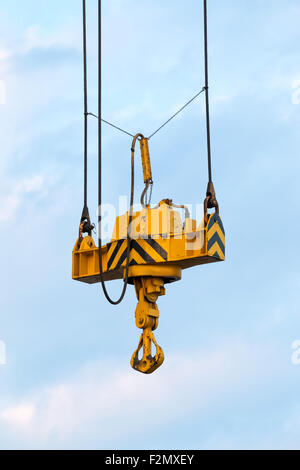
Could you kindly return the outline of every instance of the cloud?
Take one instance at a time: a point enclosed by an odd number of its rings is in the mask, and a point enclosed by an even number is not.
[[[1,119],[2,133],[2,181],[9,182],[0,195],[0,222],[4,223],[21,212],[29,235],[36,235],[28,221],[26,208],[32,197],[40,197],[47,189],[49,179],[61,176],[60,184],[52,191],[42,214],[34,210],[35,226],[43,227],[44,233],[37,243],[43,243],[49,262],[41,257],[41,267],[33,265],[32,256],[38,252],[36,242],[17,256],[19,281],[34,298],[27,306],[23,295],[15,295],[16,283],[4,270],[4,291],[9,294],[3,308],[7,331],[14,331],[16,320],[26,319],[28,331],[36,329],[41,334],[41,325],[54,317],[52,335],[42,334],[29,348],[32,355],[41,357],[42,343],[53,348],[53,337],[58,344],[57,319],[61,336],[70,331],[70,322],[79,328],[78,319],[84,317],[68,290],[69,266],[65,257],[73,228],[69,222],[76,212],[75,204],[81,165],[79,154],[81,127],[71,132],[67,126],[81,115],[82,101],[81,28],[79,15],[71,26],[65,23],[62,31],[49,30],[48,11],[47,20],[40,28],[20,28],[17,39],[7,41],[12,49],[0,49],[0,77],[7,86],[8,100]],[[179,428],[178,436],[191,442],[191,436],[199,437],[198,422],[206,415],[223,414],[228,421],[224,433],[229,434],[232,414],[239,406],[234,404],[242,397],[255,398],[269,382],[278,385],[285,381],[279,366],[274,374],[271,365],[277,361],[266,344],[253,351],[253,344],[241,344],[224,337],[219,345],[212,333],[209,343],[217,345],[215,351],[194,350],[180,356],[168,355],[164,367],[151,377],[145,377],[119,366],[119,361],[93,363],[57,384],[52,382],[42,388],[35,388],[35,381],[42,381],[43,374],[32,367],[23,380],[16,381],[24,365],[22,351],[18,350],[19,338],[14,336],[15,355],[19,357],[10,370],[22,398],[13,399],[14,386],[8,383],[10,404],[0,411],[0,432],[16,446],[22,442],[29,446],[70,445],[77,436],[79,445],[99,438],[99,444],[110,446],[130,438],[134,442],[145,423],[145,413],[149,424],[146,430],[160,435],[165,426]],[[190,19],[198,15],[179,1],[178,8],[192,16],[179,16],[171,2],[160,3],[140,22],[143,5],[132,2],[107,2],[108,13],[104,26],[105,117],[131,131],[137,128],[153,130],[181,106],[203,83],[200,49],[199,21],[190,29]],[[214,18],[220,25],[220,33],[210,35],[220,49],[211,44],[214,83],[211,92],[212,113],[221,111],[225,118],[220,121],[225,129],[218,142],[231,142],[226,123],[233,130],[240,121],[228,121],[226,109],[246,117],[242,126],[249,137],[249,128],[263,132],[266,122],[272,136],[272,142],[268,142],[262,159],[259,150],[261,142],[254,139],[240,151],[251,164],[235,165],[230,155],[240,155],[239,146],[233,153],[229,143],[219,167],[229,188],[225,168],[233,168],[234,181],[250,182],[242,190],[245,200],[252,200],[254,183],[260,173],[267,173],[267,187],[283,175],[279,167],[283,160],[274,165],[280,133],[272,123],[277,106],[286,111],[278,97],[288,102],[287,112],[291,111],[292,80],[299,78],[298,60],[290,60],[284,49],[274,56],[265,47],[266,20],[262,22],[263,41],[248,28],[249,18],[234,3],[227,10],[233,18],[244,18],[247,25],[244,29],[252,43],[240,40],[240,55],[234,53],[240,29],[229,35],[223,34],[231,30],[221,10]],[[257,314],[252,315],[256,307],[255,299],[261,294],[260,288],[235,286],[245,269],[251,272],[257,285],[265,285],[265,278],[274,283],[272,269],[257,270],[257,257],[249,257],[241,263],[233,258],[240,245],[232,243],[227,270],[221,282],[224,296],[212,294],[210,299],[222,298],[222,319],[219,326],[209,314],[207,322],[216,323],[215,329],[243,328],[249,341],[249,317],[255,325],[263,325],[264,336],[270,335],[270,326],[276,321],[283,332],[284,326],[295,329],[296,319],[286,315],[290,300],[287,295],[277,316],[266,301],[268,291],[264,291]],[[90,107],[96,112],[96,23],[89,42]],[[189,180],[181,177],[180,167],[183,157],[198,141],[198,120],[193,119],[197,132],[197,140],[181,149],[179,140],[174,138],[175,149],[172,166],[181,180],[180,185],[185,192],[189,190]],[[40,358],[42,369],[57,378],[75,359],[64,344],[64,354],[45,366]],[[277,23],[283,25],[280,7],[276,22],[268,23],[269,43],[287,41],[287,35],[278,33]],[[163,182],[163,172],[167,171],[167,187],[173,182],[163,146],[157,158],[163,157],[158,180]],[[196,289],[197,302],[190,295],[183,308],[208,302],[209,295],[201,297]],[[187,118],[203,108],[203,95],[181,118]],[[227,224],[232,241],[241,225],[240,218]],[[83,343],[88,347],[96,327],[84,329]],[[186,420],[201,416],[190,433],[184,431]],[[294,18],[292,37],[296,59],[298,22]],[[53,314],[48,307],[62,289],[64,293]],[[61,235],[57,211],[69,218]],[[119,171],[107,188],[117,192]],[[98,300],[91,291],[88,298],[93,311]],[[14,297],[22,298],[26,314],[14,303]],[[251,107],[241,102],[241,98],[255,106],[255,119],[251,120]],[[48,289],[41,291],[35,287],[41,277]],[[78,352],[76,338],[72,337],[69,347]],[[270,224],[270,216],[260,230],[266,234]],[[248,430],[238,427],[246,444]],[[271,421],[278,411],[274,407],[267,416]],[[284,138],[296,153],[296,145],[290,138]],[[283,403],[291,396],[285,388],[282,398]],[[246,404],[244,413],[247,419],[253,417]],[[231,299],[241,298],[244,311],[240,316],[241,304]],[[101,320],[101,328],[106,332],[105,315]],[[120,326],[115,337],[124,338]],[[252,241],[245,231],[244,244]],[[289,23],[293,16],[288,12],[285,23]],[[5,231],[7,245],[12,233]],[[271,394],[261,403],[268,406]],[[25,392],[28,383],[33,389],[32,393]],[[220,439],[212,439],[214,446],[220,445]],[[269,245],[260,244],[260,250],[269,249]],[[149,443],[147,432],[142,445]],[[177,306],[169,300],[169,310]],[[101,308],[105,313],[109,310],[101,302]],[[41,275],[33,277],[30,268]],[[298,113],[299,107],[293,106],[293,114]],[[219,426],[219,415],[212,426]],[[86,351],[80,361],[90,357]],[[114,165],[109,162],[108,169],[115,170]],[[182,284],[182,296],[188,293]],[[216,436],[216,428],[207,431]],[[53,236],[60,239],[55,247]],[[191,281],[200,284],[196,275]],[[288,269],[287,259],[281,267]],[[224,208],[230,206],[224,197]],[[268,311],[267,322],[261,322]],[[261,417],[256,415],[256,428]],[[269,100],[267,108],[262,96]],[[168,148],[172,147],[172,139],[168,140]],[[90,317],[84,325],[91,325]],[[73,29],[78,18],[78,29]],[[232,270],[241,273],[235,277]],[[272,297],[277,296],[273,286]],[[189,129],[182,127],[182,134]],[[64,60],[66,69],[60,66]],[[117,142],[118,134],[112,134]],[[196,48],[195,37],[199,38]]]
[[[31,423],[35,413],[35,409],[33,404],[29,404],[27,405],[21,405],[4,410],[0,415],[2,420],[10,423],[15,426],[19,428],[26,428]]]
[[[27,196],[33,193],[42,193],[45,189],[45,177],[41,175],[37,175],[29,178],[24,178],[14,184],[13,186],[11,185],[9,192],[4,197],[0,198],[0,224],[11,220],[15,217],[16,213],[21,206],[25,201]]]
[[[147,409],[147,429],[149,433],[158,427],[199,413],[204,415],[217,409],[221,403],[223,408],[229,402],[251,390],[251,386],[267,376],[261,365],[269,353],[262,348],[254,351],[238,342],[234,342],[214,351],[191,351],[181,356],[169,356],[164,367],[151,376],[144,376],[134,372],[129,369],[125,372],[119,369],[116,363],[100,362],[89,365],[68,381],[36,391],[31,396],[0,411],[0,424],[16,436],[30,439],[30,446],[44,446],[67,441],[82,430],[86,433],[96,425],[98,442],[108,446],[129,435],[134,438],[144,424]]]
[[[11,55],[11,51],[8,49],[0,46],[0,61],[7,59]]]

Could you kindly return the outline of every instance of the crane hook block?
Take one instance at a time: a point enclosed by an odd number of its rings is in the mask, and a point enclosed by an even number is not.
[[[143,373],[149,374],[155,371],[164,361],[164,356],[162,348],[158,345],[154,336],[153,331],[157,328],[158,324],[159,311],[155,302],[158,296],[165,294],[164,282],[162,278],[142,277],[136,277],[134,281],[138,302],[135,314],[136,324],[137,327],[143,329],[138,346],[131,359],[131,364],[132,368]],[[156,348],[156,352],[155,356],[152,356],[152,342]],[[141,359],[139,359],[139,353],[142,348],[143,354]]]
[[[185,222],[182,223],[181,215],[170,199],[164,199],[154,208],[148,206],[133,214],[132,221],[130,225],[130,255],[129,260],[128,283],[134,285],[138,301],[135,313],[136,326],[143,331],[138,346],[131,358],[131,365],[135,370],[147,374],[154,372],[164,362],[164,354],[162,349],[157,343],[153,332],[158,326],[159,311],[156,302],[159,296],[165,295],[165,285],[180,280],[183,270],[200,265],[223,261],[225,257],[225,231],[218,211],[207,215],[207,204],[206,204],[203,218],[199,225],[189,216],[189,212],[185,210]],[[101,251],[104,280],[124,279],[127,259],[127,236],[129,227],[129,211],[116,219],[111,241],[107,244],[101,247]],[[73,251],[72,262],[72,275],[73,279],[90,284],[96,283],[100,281],[98,248],[95,244],[92,236],[77,238]],[[151,167],[145,163],[144,177],[151,175]],[[152,354],[152,346],[155,346],[155,355]]]

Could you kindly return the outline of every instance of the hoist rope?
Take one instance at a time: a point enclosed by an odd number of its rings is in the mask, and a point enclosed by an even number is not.
[[[88,141],[88,108],[87,85],[87,56],[86,33],[86,0],[83,0],[83,65],[84,87],[84,207],[87,207],[87,163]]]
[[[88,142],[88,116],[90,115],[98,119],[98,229],[99,265],[100,279],[103,291],[106,298],[111,304],[116,305],[122,301],[125,295],[128,283],[129,262],[131,245],[130,230],[133,214],[134,190],[134,161],[135,145],[138,138],[143,137],[141,134],[134,135],[102,118],[102,14],[101,10],[102,4],[101,0],[98,0],[98,115],[88,112],[87,77],[87,51],[86,28],[86,0],[83,0],[83,51],[84,73],[84,208],[83,213],[88,214],[87,203],[87,164]],[[129,217],[127,235],[126,264],[123,288],[119,299],[115,301],[109,297],[105,284],[103,274],[102,251],[102,121],[133,138],[131,150],[131,181],[130,204]],[[148,140],[152,138],[201,94],[205,91],[206,97],[206,119],[207,141],[208,169],[209,183],[212,183],[211,155],[210,132],[209,99],[208,70],[208,43],[207,20],[207,0],[204,0],[204,46],[205,86],[192,98],[155,131],[148,138]]]
[[[102,28],[101,5],[101,0],[98,0],[98,81],[98,115],[101,119],[98,119],[98,244],[100,280],[105,297],[112,305],[118,305],[123,299],[125,295],[128,283],[129,262],[131,246],[130,229],[132,220],[134,196],[134,157],[136,140],[140,137],[140,134],[136,135],[133,139],[131,150],[131,181],[130,204],[129,218],[127,232],[126,264],[124,282],[120,297],[115,301],[110,297],[106,288],[103,276],[102,249],[102,188],[102,107]]]
[[[204,0],[204,57],[205,79],[205,83],[206,109],[206,119],[207,141],[207,146],[208,168],[208,175],[209,183],[213,182],[212,181],[212,176],[211,153],[210,130],[210,121],[209,98],[209,90],[208,67],[208,38],[207,15],[207,0]]]

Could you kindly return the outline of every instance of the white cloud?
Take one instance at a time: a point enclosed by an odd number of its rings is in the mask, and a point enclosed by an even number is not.
[[[49,45],[49,40],[43,39],[42,40],[40,28],[37,26],[31,26],[25,31],[24,40],[24,47],[25,51],[29,51],[34,48],[39,47],[44,47]]]
[[[150,376],[142,375],[130,370],[119,370],[116,364],[100,363],[91,364],[74,378],[60,384],[36,391],[32,396],[1,411],[0,416],[0,423],[12,432],[25,437],[29,437],[31,446],[47,444],[49,439],[63,442],[81,430],[87,431],[96,424],[99,442],[110,442],[128,435],[137,435],[145,419],[145,409],[147,409],[147,429],[149,433],[159,426],[196,413],[206,413],[210,410],[214,410],[221,404],[223,408],[228,401],[251,389],[251,385],[266,377],[266,369],[261,366],[270,352],[268,348],[254,351],[238,342],[209,352],[192,351],[182,356],[168,356],[162,369]]]
[[[11,54],[11,51],[8,49],[0,46],[0,60],[3,60],[9,58]]]
[[[151,377],[145,377],[118,367],[117,363],[110,365],[114,372],[102,371],[109,366],[105,363],[92,364],[87,372],[83,371],[58,385],[50,385],[18,400],[0,412],[0,426],[14,435],[29,436],[33,445],[41,441],[48,442],[51,436],[68,437],[82,429],[88,432],[95,422],[99,439],[110,439],[114,436],[136,435],[144,422],[144,406],[149,417],[149,430],[155,430],[157,425],[207,410],[213,411],[219,406],[225,407],[229,400],[233,400],[253,384],[254,388],[265,385],[267,380],[265,374],[269,367],[266,363],[264,350],[253,352],[252,348],[235,344],[209,353],[195,351],[182,357],[167,357],[165,366]],[[143,34],[144,22],[131,21],[134,27],[129,28],[122,14],[117,15],[120,24],[116,24],[116,16],[113,10],[105,26],[109,32],[109,49],[107,54],[114,59],[110,66],[110,77],[114,77],[109,89],[116,90],[114,98],[109,100],[109,109],[121,109],[112,120],[123,121],[126,129],[126,120],[149,115],[158,125],[181,107],[191,92],[182,93],[182,88],[196,91],[201,75],[194,80],[181,80],[179,73],[170,74],[195,36],[193,32],[186,35],[175,33],[179,40],[179,46],[166,31],[173,31],[173,27],[166,27],[164,14],[160,16],[161,27],[156,38],[151,36],[151,45],[155,40],[151,54],[143,51],[147,34]],[[51,75],[47,69],[43,78],[29,67],[30,75],[18,74],[17,63],[11,68],[13,80],[7,81],[11,103],[8,108],[12,114],[3,116],[3,128],[10,126],[12,132],[3,132],[9,151],[2,147],[3,160],[10,163],[21,154],[15,150],[22,149],[22,159],[25,155],[22,137],[30,127],[28,149],[35,151],[31,141],[45,132],[37,124],[33,126],[27,116],[33,109],[36,116],[54,95],[58,103],[65,94],[70,101],[80,92],[69,92],[74,78],[57,74],[58,69],[54,66]],[[5,197],[0,202],[0,222],[5,222],[17,213],[29,195],[43,191],[43,176],[16,181]],[[25,53],[37,48],[68,44],[81,46],[80,22],[76,36],[72,31],[62,34],[53,31],[52,37],[35,27],[29,28],[24,41],[19,41],[14,53]],[[248,96],[249,91],[260,90],[262,94],[269,87],[268,74],[263,81],[263,72],[256,83],[246,66],[244,75],[249,74],[249,80],[243,81],[242,65],[235,81],[242,84],[233,93]],[[229,77],[223,89],[211,92],[212,105],[227,101],[226,90],[231,89],[231,68],[228,66]],[[280,88],[290,90],[290,76],[282,78],[277,74],[271,84],[273,90]],[[123,91],[129,89],[128,83],[134,79],[132,89],[139,82],[140,90],[135,101]],[[200,112],[200,104],[193,106],[185,113]],[[95,57],[96,41],[90,41],[89,47]],[[67,354],[58,367],[59,374],[68,359]],[[8,59],[10,52],[1,50],[0,58]],[[156,12],[147,21],[151,31]],[[194,67],[182,67],[188,77]],[[137,55],[144,66],[138,69],[136,59]],[[58,76],[60,82],[59,86],[51,86]],[[131,57],[131,52],[126,55],[123,50],[136,51]],[[44,125],[48,130],[52,123],[47,121]],[[180,100],[172,108],[168,106],[176,100]],[[36,93],[44,83],[43,93]],[[18,160],[18,174],[23,171]],[[165,59],[167,48],[172,55]],[[57,201],[65,200],[54,193]],[[166,97],[162,98],[162,90],[166,90]],[[148,124],[150,131],[157,126]],[[67,94],[62,83],[67,83]],[[178,89],[184,98],[178,98]],[[120,49],[120,37],[124,46]],[[137,71],[128,75],[128,70]],[[277,322],[282,322],[281,313]],[[145,93],[148,101],[143,102]],[[185,61],[188,66],[193,61]],[[69,181],[74,181],[71,173]],[[257,174],[257,161],[254,168]],[[274,322],[273,312],[270,321]],[[47,219],[51,216],[47,210]],[[128,11],[127,1],[124,5]],[[151,79],[156,80],[152,86]]]
[[[45,187],[45,179],[43,175],[39,175],[29,178],[25,178],[19,181],[12,186],[9,192],[5,196],[0,198],[0,223],[3,223],[13,219],[17,211],[21,205],[25,200],[26,196],[32,193],[42,192]]]
[[[78,24],[78,30],[73,27],[64,28],[63,30],[58,30],[53,34],[45,33],[42,28],[36,25],[28,27],[24,34],[24,40],[22,46],[22,50],[26,53],[30,52],[32,49],[41,48],[48,48],[56,46],[64,47],[68,46],[73,48],[77,46],[79,50],[82,46],[81,41],[81,35],[79,34],[80,28]]]
[[[5,410],[0,413],[1,420],[19,428],[25,428],[30,425],[33,420],[34,415],[35,411],[35,408],[33,404],[24,404],[22,405],[16,406]]]

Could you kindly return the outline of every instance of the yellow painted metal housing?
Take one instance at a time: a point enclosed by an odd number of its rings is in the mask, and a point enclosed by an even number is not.
[[[122,279],[125,275],[127,259],[127,234],[130,233],[130,252],[128,278],[128,282],[135,285],[138,302],[135,314],[136,326],[143,330],[138,345],[131,358],[131,366],[136,370],[145,374],[151,374],[164,362],[164,354],[162,348],[157,344],[153,331],[158,327],[159,312],[156,302],[158,297],[165,294],[165,284],[180,280],[182,270],[198,265],[225,260],[225,235],[222,221],[217,213],[204,217],[198,228],[195,220],[187,217],[187,211],[184,225],[182,222],[180,212],[175,210],[171,200],[162,200],[158,206],[152,209],[148,206],[133,215],[131,224],[129,228],[129,212],[117,218],[112,236],[111,242],[101,247],[101,251],[104,280]],[[99,266],[99,252],[91,235],[84,238],[78,237],[73,252],[73,279],[91,284],[100,281]],[[152,343],[156,349],[156,354],[152,357]]]
[[[204,218],[198,227],[196,221],[189,218],[185,218],[185,224],[182,223],[180,212],[173,209],[171,205],[162,200],[158,207],[152,209],[148,207],[134,214],[130,229],[131,242],[129,282],[133,283],[132,279],[138,276],[146,276],[163,277],[166,283],[181,279],[181,270],[199,265],[221,261],[225,260],[225,233],[221,219],[217,213],[209,215],[206,224]],[[129,217],[129,212],[121,216],[117,217],[112,237],[111,242],[101,247],[101,252],[103,264],[104,280],[123,279],[126,262],[127,236]],[[92,237],[86,236],[81,240],[77,239],[73,252],[72,276],[74,280],[92,284],[100,281],[99,268],[98,250]]]

